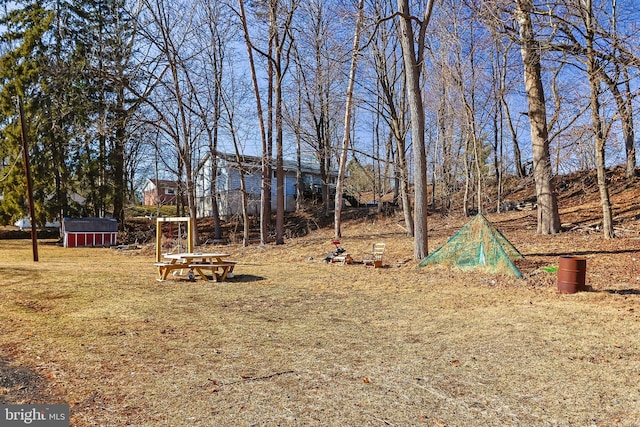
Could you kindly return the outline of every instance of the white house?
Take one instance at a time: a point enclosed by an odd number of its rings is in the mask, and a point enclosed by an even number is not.
[[[229,218],[241,212],[241,197],[240,170],[243,170],[248,202],[248,214],[253,215],[258,215],[260,211],[261,177],[261,158],[254,156],[243,156],[240,165],[235,155],[225,154],[220,154],[216,157],[217,165],[216,189],[219,213],[221,217]],[[211,156],[209,156],[196,179],[196,204],[198,217],[212,216],[212,173]],[[297,162],[285,160],[283,165],[284,173],[285,211],[290,212],[296,209]],[[318,164],[302,163],[301,168],[305,194],[310,195],[314,193],[319,195],[322,183]],[[276,210],[276,184],[275,167],[272,171],[272,209]],[[337,170],[330,171],[329,185],[336,184]]]
[[[18,227],[19,227],[20,230],[29,229],[31,228],[31,222],[29,217],[23,217],[15,222],[14,225]],[[60,222],[58,221],[47,221],[45,224],[45,228],[59,228],[60,226]]]

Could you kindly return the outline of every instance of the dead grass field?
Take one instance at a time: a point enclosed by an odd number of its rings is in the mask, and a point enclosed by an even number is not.
[[[546,426],[640,426],[640,237],[632,231],[613,241],[605,241],[597,234],[570,232],[547,238],[534,235],[535,213],[516,213],[487,216],[527,258],[518,264],[525,275],[525,280],[456,272],[438,268],[416,268],[412,241],[403,235],[399,217],[375,222],[365,219],[352,222],[344,228],[343,246],[358,260],[372,242],[386,241],[385,269],[367,269],[360,265],[327,265],[320,261],[331,248],[331,230],[320,230],[277,247],[224,247],[239,263],[235,278],[223,283],[190,282],[177,279],[156,283],[152,249],[119,252],[112,249],[67,249],[40,242],[40,262],[32,263],[29,241],[0,241],[0,368],[20,376],[0,384],[0,403],[70,403],[73,426],[248,426],[252,425],[357,426],[477,426],[481,425]],[[571,295],[557,293],[555,276],[538,268],[556,264],[559,254],[586,255],[589,291]],[[430,247],[434,250],[464,223],[464,219],[431,217]]]

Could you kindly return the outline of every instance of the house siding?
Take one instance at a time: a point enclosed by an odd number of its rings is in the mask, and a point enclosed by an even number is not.
[[[170,181],[165,181],[161,180],[156,182],[149,179],[143,190],[143,204],[146,206],[151,206],[159,204],[166,205],[175,205],[177,196],[177,183]]]
[[[235,215],[240,214],[242,205],[240,171],[233,167],[233,163],[221,156],[218,161],[216,184],[216,191],[218,199],[218,210],[221,217],[229,219]],[[202,168],[200,173],[196,180],[196,203],[198,217],[209,216],[213,215],[211,188],[211,168],[210,163]],[[252,170],[244,174],[245,187],[247,195],[247,209],[249,215],[259,215],[260,211],[261,183],[261,171],[257,162]],[[291,212],[296,210],[296,188],[297,184],[296,171],[290,169],[285,171],[284,191],[285,195],[285,211]],[[308,184],[322,185],[322,180],[318,170],[307,168],[303,170],[303,181]],[[277,194],[276,179],[274,174],[271,181],[272,188],[271,195],[271,206],[274,211],[277,207]]]

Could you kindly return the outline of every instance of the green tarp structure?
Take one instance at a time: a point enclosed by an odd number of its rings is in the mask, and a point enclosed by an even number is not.
[[[512,261],[523,257],[517,249],[505,238],[503,234],[490,224],[483,215],[478,214],[457,232],[442,246],[421,261],[417,266],[442,265],[458,268],[465,271],[476,270],[494,274],[505,274],[514,276],[522,279],[522,274]]]

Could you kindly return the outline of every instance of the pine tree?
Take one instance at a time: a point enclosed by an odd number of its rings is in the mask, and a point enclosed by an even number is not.
[[[46,149],[48,143],[38,138],[39,126],[32,126],[45,118],[39,104],[40,94],[45,83],[43,76],[49,50],[46,41],[53,22],[53,12],[45,8],[41,1],[23,2],[22,8],[5,7],[5,13],[0,22],[0,26],[5,30],[0,36],[3,52],[0,58],[0,157],[4,162],[0,175],[0,191],[4,196],[0,209],[0,217],[6,221],[25,215],[26,210],[25,181],[23,170],[20,166],[21,154],[20,125],[18,120],[17,105],[18,96],[24,99],[24,107],[25,123],[30,124],[27,128],[28,138],[31,142],[29,155],[33,172],[37,216],[42,222],[46,215],[43,196],[49,173],[52,169],[53,165]]]
[[[86,152],[88,160],[79,176],[84,181],[91,183],[89,196],[95,215],[103,216],[110,205],[113,207],[113,214],[121,223],[124,219],[124,205],[126,201],[126,159],[125,150],[128,139],[128,121],[139,102],[128,93],[133,80],[131,75],[133,52],[133,39],[135,32],[135,17],[127,13],[125,0],[75,0],[70,7],[73,14],[73,21],[77,29],[76,62],[84,64],[86,84],[85,103],[89,108],[92,125],[87,131],[87,137],[92,137],[90,144],[87,140]]]

